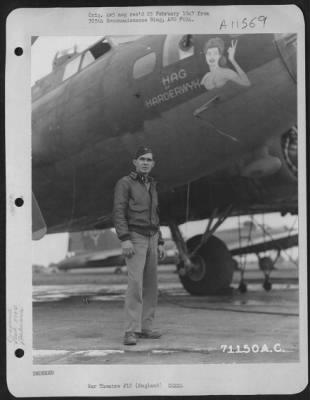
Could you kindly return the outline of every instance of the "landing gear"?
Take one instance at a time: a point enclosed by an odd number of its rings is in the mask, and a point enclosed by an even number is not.
[[[211,236],[206,243],[202,245],[196,253],[196,254],[191,257],[191,265],[187,270],[185,267],[183,262],[181,261],[178,266],[180,280],[187,291],[193,295],[212,295],[222,293],[228,290],[232,280],[234,269],[234,263],[231,255],[225,244],[221,240],[214,236]],[[188,240],[187,245],[189,252],[193,251],[198,246],[201,241],[202,235],[197,235]]]
[[[270,275],[274,267],[275,262],[279,257],[280,256],[280,252],[278,252],[278,255],[275,261],[274,262],[270,257],[265,257],[259,258],[259,266],[262,271],[264,274],[265,278],[263,283],[263,287],[265,291],[269,292],[272,288],[272,284],[270,281]]]
[[[263,285],[263,287],[265,290],[266,291],[270,291],[272,288],[272,283],[270,281],[269,275],[266,275],[265,278]]]
[[[229,208],[219,216],[216,209],[209,220],[206,230],[203,235],[194,236],[185,243],[178,226],[173,221],[169,224],[172,236],[177,246],[180,261],[178,265],[178,271],[180,280],[184,287],[190,294],[197,295],[210,295],[226,293],[230,288],[235,265],[232,257],[224,242],[213,235],[218,226],[222,223],[231,212],[231,208]],[[215,217],[219,218],[212,228],[212,223]]]
[[[245,269],[244,265],[241,267],[238,266],[238,268],[240,272],[240,282],[238,288],[238,289],[241,294],[245,294],[247,291],[247,284],[244,278]]]
[[[247,292],[247,285],[244,280],[241,280],[239,285],[238,288],[239,292],[243,294]]]

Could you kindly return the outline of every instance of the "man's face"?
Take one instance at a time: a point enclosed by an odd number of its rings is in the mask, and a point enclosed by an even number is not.
[[[150,173],[155,164],[152,153],[147,153],[142,155],[135,160],[133,160],[133,164],[135,165],[136,171],[138,173],[146,175]]]

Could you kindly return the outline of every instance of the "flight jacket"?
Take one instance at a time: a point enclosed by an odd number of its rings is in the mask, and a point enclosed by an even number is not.
[[[159,232],[159,237],[158,244],[164,244],[161,234],[159,221],[158,198],[156,186],[156,181],[151,177],[149,177],[150,188],[148,190],[143,180],[144,177],[132,171],[129,176],[125,176],[118,181],[115,187],[114,198],[113,216],[115,229],[118,237],[121,241],[130,240],[130,232],[132,231],[147,236],[151,236]]]

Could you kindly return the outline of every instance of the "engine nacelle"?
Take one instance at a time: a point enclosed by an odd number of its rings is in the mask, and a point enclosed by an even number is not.
[[[298,173],[298,146],[297,129],[296,127],[292,127],[279,138],[274,141],[263,146],[247,155],[244,159],[239,162],[239,171],[241,176],[252,178],[262,178],[271,176],[277,173],[287,181],[297,183]]]
[[[292,182],[297,182],[298,176],[298,137],[297,128],[298,127],[294,126],[282,135],[280,140],[276,140],[270,147],[270,154],[280,159],[281,163],[281,168],[280,173],[281,177],[287,181]]]

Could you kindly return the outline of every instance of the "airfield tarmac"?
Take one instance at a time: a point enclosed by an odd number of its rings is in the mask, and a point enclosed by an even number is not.
[[[231,292],[224,295],[200,297],[189,295],[183,288],[175,271],[175,266],[159,266],[159,301],[156,318],[156,328],[162,329],[163,335],[159,340],[139,339],[137,346],[124,346],[122,325],[123,317],[123,304],[126,287],[126,268],[122,274],[114,274],[115,268],[69,271],[51,274],[37,273],[33,275],[33,364],[134,364],[261,363],[295,362],[299,360],[298,325],[299,321],[298,298],[298,268],[294,265],[284,265],[278,267],[270,274],[273,287],[269,293],[262,289],[263,273],[251,266],[244,276],[249,287],[247,293],[242,294],[237,290],[240,279],[240,273],[235,271]]]

